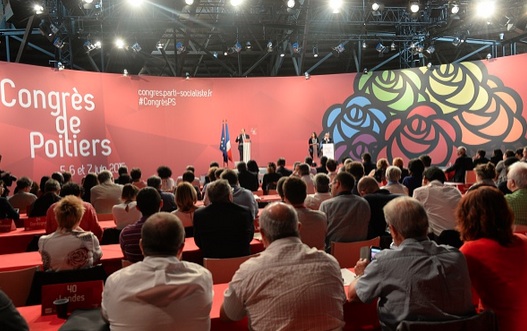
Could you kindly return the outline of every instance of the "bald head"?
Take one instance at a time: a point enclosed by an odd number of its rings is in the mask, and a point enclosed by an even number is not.
[[[377,181],[372,177],[367,176],[369,177],[364,177],[359,180],[358,185],[358,190],[361,196],[363,196],[367,194],[373,193],[379,190],[379,186]]]
[[[282,238],[291,237],[299,237],[298,226],[298,217],[296,212],[293,207],[281,202],[276,202],[267,206],[262,213],[259,221],[261,230],[269,243]]]
[[[178,256],[183,244],[185,235],[185,231],[180,220],[175,215],[165,212],[158,212],[149,217],[143,225],[141,233],[141,242],[144,256]]]

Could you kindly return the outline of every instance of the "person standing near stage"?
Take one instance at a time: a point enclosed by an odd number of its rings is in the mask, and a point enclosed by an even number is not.
[[[238,148],[240,157],[240,161],[243,161],[244,147],[244,143],[246,143],[250,142],[250,137],[249,135],[245,133],[245,128],[244,130],[242,127],[241,132],[236,138],[235,142],[238,143]]]
[[[319,154],[319,140],[316,133],[314,132],[312,132],[311,136],[308,141],[309,151],[310,156],[313,160],[313,156],[315,150],[316,152],[317,157]]]

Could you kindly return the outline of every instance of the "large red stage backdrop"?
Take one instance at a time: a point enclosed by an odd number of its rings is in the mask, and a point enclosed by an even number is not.
[[[169,165],[177,176],[188,164],[195,165],[199,174],[205,173],[211,160],[221,161],[220,143],[223,119],[227,121],[235,160],[239,158],[234,140],[243,127],[252,138],[252,158],[262,165],[284,156],[289,164],[308,155],[308,139],[312,130],[322,135],[327,131],[334,137],[337,159],[348,155],[355,159],[368,150],[375,158],[400,156],[407,160],[424,153],[431,154],[434,164],[445,165],[455,158],[455,147],[465,145],[473,156],[477,149],[514,148],[526,145],[526,116],[523,109],[527,95],[527,77],[516,72],[527,59],[527,54],[479,62],[363,74],[347,74],[304,77],[270,78],[228,78],[208,79],[171,77],[128,76],[63,70],[0,62],[0,152],[3,156],[1,167],[18,176],[26,175],[36,180],[55,171],[69,170],[79,179],[89,172],[96,172],[105,168],[116,172],[119,165],[142,168],[145,178],[152,174],[159,165]]]

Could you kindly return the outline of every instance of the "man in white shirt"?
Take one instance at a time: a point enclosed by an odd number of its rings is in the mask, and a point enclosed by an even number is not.
[[[90,201],[93,206],[98,214],[111,214],[113,206],[117,204],[121,203],[121,199],[122,191],[123,186],[118,184],[114,184],[113,176],[111,172],[107,170],[103,170],[98,175],[99,185],[92,187],[90,191],[91,193]]]
[[[179,219],[174,215],[164,212],[160,212],[149,217],[142,227],[142,235],[140,246],[145,257],[143,261],[133,264],[114,273],[108,277],[104,289],[101,308],[103,316],[109,321],[112,331],[136,331],[149,330],[161,331],[184,330],[210,330],[210,312],[212,304],[212,277],[209,271],[197,264],[180,260],[182,255],[185,231]]]
[[[240,320],[247,314],[251,330],[338,330],[344,328],[343,313],[343,305],[345,301],[342,278],[338,262],[331,256],[322,251],[304,245],[299,238],[297,215],[293,207],[282,203],[272,203],[261,213],[260,226],[263,244],[267,248],[258,257],[254,257],[243,263],[237,271],[224,294],[224,300],[220,313],[221,320]]]
[[[314,181],[314,185],[315,193],[307,195],[305,202],[305,206],[310,209],[314,210],[318,210],[321,203],[326,200],[330,199],[332,197],[329,191],[329,186],[330,180],[329,176],[323,173],[320,173],[315,176]]]
[[[442,231],[447,230],[454,229],[456,225],[456,221],[455,210],[462,196],[460,191],[454,186],[444,185],[446,177],[443,171],[437,167],[433,166],[426,169],[423,174],[422,187],[415,189],[413,193],[413,197],[422,203],[428,215],[429,221],[429,232],[433,232],[435,236],[439,236]]]

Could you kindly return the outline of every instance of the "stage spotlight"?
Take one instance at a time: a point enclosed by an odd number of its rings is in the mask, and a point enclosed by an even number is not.
[[[57,62],[57,69],[60,71],[64,70],[65,68],[64,64],[61,62]]]
[[[431,45],[429,46],[428,46],[425,52],[427,53],[425,54],[432,55],[435,51],[435,46]]]
[[[310,74],[306,71],[304,75],[306,80],[309,80],[310,78]]]
[[[194,1],[195,0],[185,0],[185,3],[190,6],[193,5]]]
[[[317,58],[319,55],[318,48],[319,47],[315,46],[313,48],[313,57]]]
[[[287,7],[290,8],[294,8],[296,4],[296,1],[294,0],[287,0]]]
[[[386,48],[386,46],[385,46],[380,42],[376,45],[375,49],[380,53],[381,53],[385,52]]]
[[[185,75],[186,80],[189,80],[190,78],[190,73],[188,72],[186,72]]]
[[[83,46],[88,54],[90,52],[93,50],[102,48],[101,47],[101,43],[102,42],[98,41],[94,43],[93,44],[90,40],[86,40]]]
[[[299,42],[295,42],[291,45],[292,47],[293,53],[297,54],[300,53],[301,49],[301,48],[298,43]]]
[[[176,45],[176,50],[177,54],[181,54],[185,52],[186,50],[186,46],[184,46],[182,42],[177,42]]]
[[[410,3],[410,11],[413,13],[417,13],[419,10],[420,9],[419,2],[413,1],[411,2]]]
[[[270,40],[267,44],[267,52],[269,52],[269,53],[273,52],[273,42],[271,41]]]
[[[452,44],[456,47],[460,46],[464,41],[465,40],[457,36],[452,40]]]
[[[496,5],[495,1],[491,0],[487,0],[485,1],[481,1],[476,4],[476,14],[478,17],[485,18],[489,18],[494,15],[494,13],[496,9]]]
[[[134,53],[139,53],[142,49],[142,48],[139,43],[135,42],[137,43],[135,43],[130,47]]]
[[[343,44],[342,43],[333,48],[334,51],[338,54],[343,53],[345,50],[345,48]]]
[[[329,5],[333,13],[339,13],[342,7],[343,3],[343,1],[341,0],[330,0],[329,3]]]
[[[376,2],[373,2],[371,6],[371,9],[374,11],[378,11],[380,8],[380,4]]]
[[[123,72],[123,76],[126,77],[127,77],[129,73],[127,69],[124,69]]]
[[[246,44],[246,49],[249,50],[252,48],[251,42],[249,41],[247,41]]]
[[[453,5],[451,9],[451,13],[454,14],[458,14],[460,9],[458,4],[453,4]]]
[[[393,51],[395,51],[397,46],[396,46],[395,42],[392,42],[390,46],[390,49]]]
[[[232,6],[236,6],[234,7],[241,5],[243,1],[241,0],[231,0],[230,2]]]
[[[137,7],[141,6],[141,5],[143,2],[143,0],[128,0],[129,5],[131,5],[133,7]]]
[[[38,15],[42,14],[44,12],[44,8],[43,6],[39,4],[35,4],[33,8],[35,14]]]
[[[54,39],[53,44],[54,46],[59,49],[63,48],[65,44],[64,40],[59,36],[58,36]]]
[[[241,52],[242,48],[242,45],[237,41],[234,46],[234,48],[233,46],[234,50],[238,53]]]
[[[367,43],[364,41],[363,40],[362,47],[363,49],[367,48]]]

